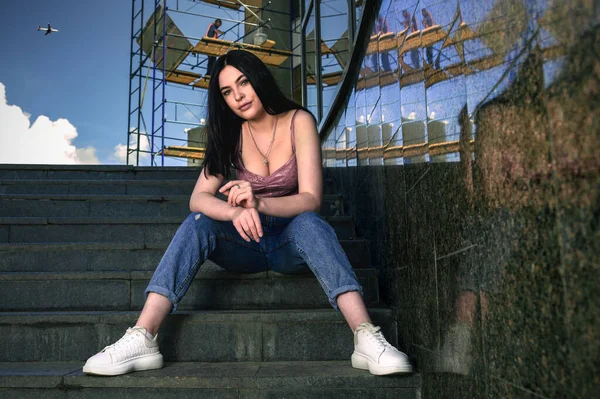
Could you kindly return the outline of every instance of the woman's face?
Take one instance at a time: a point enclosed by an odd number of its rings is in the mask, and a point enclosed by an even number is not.
[[[244,74],[233,66],[228,65],[223,68],[219,75],[219,85],[221,94],[229,107],[235,114],[246,120],[250,120],[255,118],[264,111],[263,106],[254,89],[249,81]]]

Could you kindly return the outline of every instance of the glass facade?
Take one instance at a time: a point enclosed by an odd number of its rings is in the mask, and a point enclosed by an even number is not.
[[[349,213],[355,218],[359,236],[369,241],[371,266],[380,272],[382,297],[391,308],[398,325],[399,347],[408,353],[422,377],[424,398],[591,398],[598,385],[600,350],[599,300],[596,294],[600,273],[600,207],[600,73],[600,2],[590,0],[376,0],[344,2],[352,14],[354,42],[348,56],[356,73],[333,85],[326,85],[324,76],[341,68],[325,52],[334,38],[343,38],[343,28],[324,34],[329,28],[324,2],[314,17],[321,26],[321,68],[315,70],[314,97],[323,99],[309,103],[321,122],[322,156],[325,177],[332,180]]]
[[[591,2],[539,1],[508,0],[486,1],[466,0],[432,1],[386,0],[381,4],[359,75],[354,77],[354,89],[340,110],[335,110],[337,122],[335,128],[323,133],[327,138],[323,147],[324,166],[399,164],[426,162],[452,162],[460,160],[461,115],[465,115],[472,137],[468,140],[472,146],[476,134],[473,119],[478,107],[494,98],[513,83],[522,63],[535,48],[541,53],[548,86],[557,74],[566,51],[564,36],[574,35],[586,26],[578,15],[593,7]],[[349,57],[348,24],[348,3],[354,3],[357,29],[366,2],[350,2],[342,0],[307,3],[311,12],[306,31],[307,106],[316,115],[322,115],[321,120],[330,112],[342,72]],[[320,6],[321,42],[321,78],[315,75],[315,10]],[[321,83],[322,102],[318,104],[317,82]],[[558,17],[563,13],[571,22]]]

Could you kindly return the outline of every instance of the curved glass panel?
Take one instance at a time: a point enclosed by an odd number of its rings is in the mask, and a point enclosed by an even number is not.
[[[348,30],[348,0],[327,0],[320,2],[321,61],[323,104],[323,116],[327,115],[334,98],[337,91],[337,87],[341,79],[342,73],[347,64],[350,57],[349,49]]]
[[[354,2],[355,10],[355,27],[356,27],[354,31],[356,36],[357,35],[358,29],[362,20],[362,16],[364,9],[365,2],[369,0],[350,0],[350,2]]]
[[[565,38],[572,40],[584,30],[585,25],[575,21],[586,16],[580,10],[594,8],[584,0],[570,6],[565,0],[544,1],[500,0],[485,2],[474,0],[384,0],[378,13],[359,75],[345,114],[347,138],[343,141],[348,148],[347,155],[356,154],[356,165],[430,163],[459,161],[461,131],[467,129],[471,136],[469,145],[473,145],[477,129],[474,123],[474,115],[481,106],[500,95],[515,83],[524,62],[537,47],[543,58],[544,83],[547,87],[560,72],[565,51]],[[326,1],[321,4],[323,39],[326,44],[338,38],[340,32],[329,33],[327,18],[339,17],[341,22],[344,1]],[[325,51],[322,57],[324,75],[341,70],[341,64]],[[336,91],[324,83],[324,116]],[[355,4],[357,20],[362,16],[363,1]],[[560,23],[562,15],[569,15],[573,23]],[[335,138],[336,148],[340,152],[341,142]],[[592,12],[587,21],[594,19]]]
[[[399,309],[397,319],[406,327],[401,340],[424,374],[432,372],[432,378],[423,378],[423,392],[443,392],[440,397],[516,397],[587,397],[592,390],[594,353],[598,336],[591,328],[588,306],[595,306],[595,280],[588,278],[599,258],[596,249],[599,188],[598,78],[600,46],[600,2],[590,0],[383,0],[375,21],[361,21],[365,2],[355,1],[357,21],[375,26],[364,39],[368,45],[357,76],[346,77],[356,83],[343,104],[334,104],[335,122],[324,135],[322,151],[327,174],[335,178],[365,238],[370,239],[371,260],[384,274],[388,301]],[[592,334],[585,340],[573,340],[573,332]],[[568,375],[586,375],[576,383],[570,383]],[[518,347],[512,355],[506,349]],[[564,362],[572,356],[577,362]]]
[[[317,109],[316,66],[316,54],[315,23],[315,9],[313,6],[306,26],[304,35],[305,49],[305,55],[304,62],[306,78],[306,100],[305,104],[307,108],[314,116],[318,115]]]

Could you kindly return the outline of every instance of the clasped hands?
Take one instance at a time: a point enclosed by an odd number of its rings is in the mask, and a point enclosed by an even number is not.
[[[232,221],[234,226],[240,235],[245,241],[250,242],[252,239],[258,243],[263,235],[262,226],[259,215],[257,210],[260,202],[259,198],[254,195],[251,184],[247,181],[243,180],[234,180],[229,182],[220,188],[219,192],[229,197],[227,201],[230,206],[236,208],[233,214]]]

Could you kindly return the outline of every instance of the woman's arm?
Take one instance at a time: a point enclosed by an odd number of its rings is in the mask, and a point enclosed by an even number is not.
[[[256,209],[246,209],[242,207],[234,207],[225,201],[218,199],[215,195],[219,187],[224,180],[223,176],[216,177],[211,175],[206,177],[202,169],[198,180],[190,198],[190,212],[200,212],[214,220],[225,221],[231,221],[243,239],[249,242],[253,240],[258,243],[263,234],[262,227],[259,215]]]
[[[205,177],[204,168],[201,172],[190,198],[190,212],[200,212],[215,220],[226,221],[232,220],[233,212],[235,209],[226,202],[217,198],[216,195],[217,190],[224,180],[223,176],[216,177],[212,175]]]
[[[267,215],[282,217],[293,217],[303,212],[310,211],[319,212],[322,199],[322,171],[320,142],[313,116],[300,109],[294,120],[295,143],[298,172],[298,178],[299,194],[282,197],[273,197],[259,198],[257,211]]]

